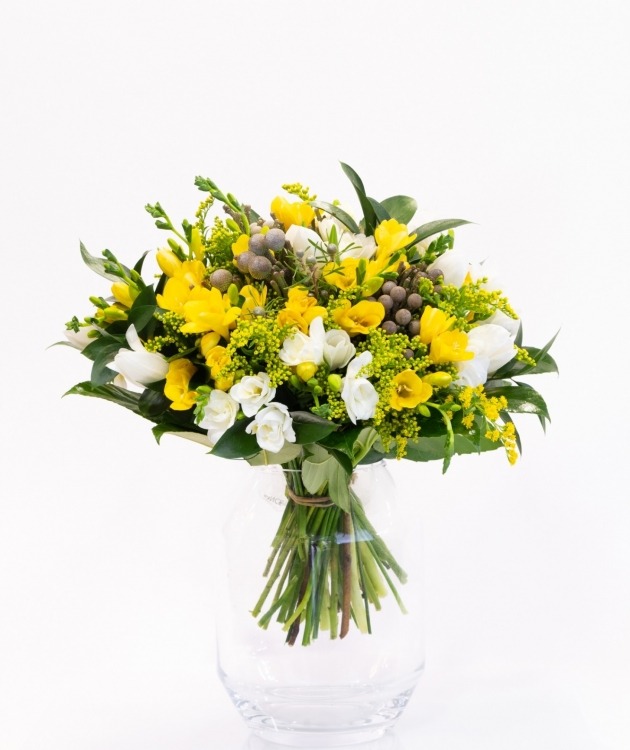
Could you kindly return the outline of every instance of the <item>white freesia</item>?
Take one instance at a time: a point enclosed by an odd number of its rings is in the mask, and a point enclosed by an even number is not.
[[[254,416],[259,409],[270,402],[274,398],[276,391],[275,387],[271,387],[269,375],[264,372],[259,372],[257,375],[244,377],[230,389],[230,396],[237,401],[240,405],[244,414],[248,417]]]
[[[95,326],[91,325],[80,326],[78,332],[70,329],[64,331],[66,338],[71,346],[81,351],[96,339],[91,336],[92,332],[99,330]]]
[[[208,430],[208,440],[212,448],[216,444],[221,436],[235,423],[239,408],[239,404],[230,394],[217,389],[213,389],[204,408],[202,419],[198,423],[201,428]]]
[[[283,448],[285,441],[295,443],[296,436],[292,426],[292,419],[289,413],[287,406],[281,403],[272,402],[258,412],[253,420],[246,428],[246,432],[255,435],[257,442],[261,449],[277,454]]]
[[[516,353],[513,336],[503,327],[495,324],[478,325],[469,331],[467,349],[474,352],[474,359],[458,363],[459,377],[456,384],[474,387],[484,384],[488,377],[513,358]]]
[[[127,330],[126,339],[131,349],[120,349],[108,367],[112,370],[119,373],[129,382],[141,387],[164,379],[168,373],[169,365],[165,357],[157,352],[150,352],[145,349],[138,335],[133,323]]]
[[[507,315],[500,310],[496,310],[494,314],[489,318],[480,322],[479,325],[498,325],[506,329],[511,336],[515,337],[518,331],[520,324],[520,319],[515,319]]]
[[[368,260],[372,258],[376,251],[376,243],[373,236],[367,236],[363,233],[353,234],[337,220],[332,217],[327,217],[318,223],[318,230],[323,240],[327,243],[331,242],[336,238],[336,243],[341,258],[364,258]]]
[[[290,366],[297,366],[306,362],[311,362],[318,366],[324,361],[324,347],[325,335],[322,317],[318,317],[314,318],[309,327],[309,336],[297,330],[285,339],[279,353],[279,357],[281,361]]]
[[[324,337],[323,352],[323,359],[331,370],[341,369],[347,365],[354,356],[356,352],[355,346],[352,343],[349,335],[346,331],[339,329],[333,329],[326,332]]]
[[[299,256],[303,254],[304,260],[316,260],[324,252],[321,237],[314,231],[308,228],[293,224],[286,232],[286,238],[289,242],[295,254]]]
[[[370,351],[365,351],[351,361],[347,368],[346,375],[343,379],[341,397],[345,404],[347,412],[352,422],[356,424],[357,420],[366,420],[374,416],[378,399],[378,393],[368,379],[359,375],[362,369],[372,362],[372,355]]]
[[[428,266],[427,270],[430,271],[438,269],[442,272],[445,284],[453,285],[460,288],[468,276],[471,281],[475,281],[479,278],[484,275],[481,271],[481,265],[477,263],[471,263],[467,256],[458,249],[453,249],[445,252],[432,263]]]

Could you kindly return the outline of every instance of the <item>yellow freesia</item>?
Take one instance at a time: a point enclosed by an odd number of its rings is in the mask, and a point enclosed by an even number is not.
[[[202,285],[206,272],[206,268],[202,261],[196,260],[189,260],[182,263],[180,268],[174,277],[184,280],[191,288]]]
[[[390,255],[396,251],[403,248],[415,239],[416,235],[409,235],[407,226],[394,219],[390,219],[380,223],[375,229],[374,236],[377,246],[377,254],[379,257],[383,255]]]
[[[330,262],[324,265],[322,269],[322,276],[325,281],[339,289],[346,291],[356,287],[357,283],[357,270],[359,263],[359,258],[346,258],[338,262]]]
[[[260,290],[252,285],[245,285],[240,290],[240,295],[246,299],[242,305],[242,315],[251,315],[253,311],[256,307],[264,308],[267,300],[267,287],[262,284]]]
[[[390,399],[390,406],[396,410],[400,410],[404,408],[414,408],[420,404],[425,402],[431,397],[433,390],[431,386],[420,378],[414,371],[408,369],[396,375],[393,379],[393,390]]]
[[[446,331],[434,337],[431,343],[429,354],[431,361],[437,364],[470,360],[474,357],[474,353],[466,350],[468,339],[466,332],[456,331]]]
[[[172,401],[170,408],[179,411],[189,410],[194,404],[197,396],[196,391],[189,390],[189,384],[192,377],[197,369],[189,360],[184,358],[175,360],[169,364],[169,368],[164,389],[164,395]]]
[[[308,290],[303,287],[294,287],[289,290],[288,295],[288,299],[283,309],[278,312],[277,321],[279,326],[294,325],[298,327],[301,332],[307,334],[310,324],[315,317],[327,317],[327,312],[324,307],[317,305],[317,301],[315,297],[309,295]]]
[[[365,300],[360,301],[355,305],[351,305],[350,300],[344,300],[342,306],[338,307],[333,313],[333,317],[336,323],[351,336],[359,334],[364,334],[377,327],[383,320],[385,316],[385,307],[379,302],[373,302]]]
[[[189,244],[191,254],[197,261],[201,261],[204,255],[205,250],[200,231],[197,226],[193,226],[191,230],[191,240]]]
[[[181,270],[182,262],[171,249],[161,249],[156,253],[156,258],[158,265],[164,274],[170,278],[176,275]]]
[[[228,294],[223,294],[216,288],[208,289],[204,287],[195,287],[190,293],[189,300],[183,305],[183,312],[186,322],[181,328],[182,333],[204,333],[212,331],[220,334],[225,340],[229,339],[230,331],[236,327],[236,321],[241,313],[241,308],[232,306]]]
[[[199,345],[202,355],[207,359],[212,349],[219,345],[221,338],[220,334],[215,332],[211,332],[204,335],[201,339]]]
[[[183,315],[184,304],[190,299],[191,291],[190,285],[185,281],[177,277],[173,277],[166,282],[163,293],[156,295],[157,303],[161,308]]]
[[[246,234],[241,234],[235,242],[233,242],[231,246],[232,252],[235,257],[247,251],[249,247],[249,241],[250,237]]]
[[[130,308],[138,294],[138,290],[136,288],[132,288],[129,284],[123,281],[117,281],[112,284],[111,290],[113,295],[117,302],[118,302],[125,307]]]
[[[440,309],[426,306],[420,320],[420,331],[419,335],[421,340],[425,345],[429,345],[435,337],[450,329],[456,319],[454,316],[449,316]]]
[[[286,231],[291,225],[308,226],[313,222],[315,215],[313,208],[307,203],[303,201],[290,203],[280,195],[272,200],[271,211],[275,218],[283,224]]]
[[[232,374],[222,377],[219,373],[231,362],[225,346],[217,345],[210,349],[206,355],[206,363],[210,371],[210,375],[215,381],[214,385],[217,390],[227,391],[233,385],[234,375]]]

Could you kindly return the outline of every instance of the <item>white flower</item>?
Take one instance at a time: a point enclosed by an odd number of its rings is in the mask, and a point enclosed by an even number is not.
[[[498,325],[506,329],[512,337],[515,337],[518,331],[520,324],[520,319],[514,319],[497,309],[494,314],[489,318],[480,322],[479,325],[488,325],[493,324]]]
[[[340,329],[332,329],[325,333],[323,349],[323,359],[331,370],[341,369],[346,366],[355,354],[356,350],[347,332]]]
[[[313,260],[317,259],[317,255],[321,255],[322,250],[318,253],[317,248],[322,248],[322,241],[319,235],[311,229],[294,224],[290,226],[286,233],[286,238],[289,242],[295,254],[299,256],[303,254],[304,260]]]
[[[292,426],[292,419],[285,404],[272,402],[258,412],[253,420],[246,428],[246,433],[255,434],[257,442],[261,449],[274,453],[278,453],[283,448],[285,441],[295,442],[296,436]]]
[[[290,366],[297,366],[305,362],[311,362],[318,366],[324,361],[324,347],[325,335],[322,317],[318,317],[314,318],[309,327],[309,336],[300,331],[296,331],[284,340],[282,347],[279,353],[279,357],[281,361]]]
[[[467,257],[458,249],[448,250],[444,253],[428,266],[427,271],[438,269],[442,272],[445,284],[461,287],[468,275],[470,280],[475,281],[480,277],[484,275],[481,271],[481,265],[471,263]]]
[[[473,359],[458,363],[459,377],[456,384],[474,387],[485,383],[488,377],[509,361],[515,356],[514,339],[506,329],[501,326],[493,324],[475,326],[468,334],[468,340],[467,349],[475,354]]]
[[[205,406],[202,419],[199,422],[199,426],[203,429],[208,430],[208,439],[212,448],[216,444],[221,436],[235,423],[239,408],[238,402],[229,394],[215,388],[211,393]]]
[[[133,324],[127,330],[126,335],[127,341],[131,349],[120,349],[108,367],[116,372],[120,373],[126,380],[138,386],[144,386],[164,379],[168,373],[169,365],[166,359],[162,354],[155,352],[148,352],[144,347]]]
[[[327,243],[331,242],[335,238],[338,249],[341,258],[364,258],[368,260],[372,258],[376,251],[376,243],[373,236],[367,236],[361,233],[356,235],[351,232],[337,220],[331,217],[327,217],[319,222],[318,226],[318,230],[323,240]]]
[[[240,405],[244,414],[248,417],[254,416],[259,409],[273,399],[277,390],[270,385],[270,379],[267,373],[263,372],[259,372],[256,376],[245,376],[236,384],[231,387],[230,392],[230,396],[237,401]]]
[[[96,339],[91,337],[91,333],[98,330],[95,326],[92,325],[80,326],[78,331],[74,331],[70,329],[63,331],[70,345],[75,348],[81,351],[89,344],[93,342]]]
[[[349,417],[355,425],[358,419],[365,420],[374,416],[378,399],[378,394],[367,378],[358,376],[361,370],[372,362],[372,354],[368,350],[353,359],[348,366],[343,382],[341,397],[345,404]]]

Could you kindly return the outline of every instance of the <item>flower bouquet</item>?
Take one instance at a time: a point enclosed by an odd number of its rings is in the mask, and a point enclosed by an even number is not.
[[[106,399],[150,420],[156,440],[169,433],[205,443],[213,456],[262,464],[278,464],[287,469],[286,506],[263,571],[266,579],[251,611],[261,628],[275,627],[288,644],[308,645],[319,637],[344,638],[351,629],[371,633],[383,598],[391,595],[404,613],[405,572],[370,521],[351,483],[356,466],[392,458],[420,461],[442,460],[444,472],[454,455],[504,449],[513,463],[521,447],[513,413],[534,413],[544,426],[549,417],[543,397],[520,376],[557,371],[548,349],[523,346],[520,320],[504,294],[454,246],[454,228],[468,222],[456,219],[440,220],[409,228],[417,206],[412,198],[399,195],[378,201],[368,196],[359,175],[347,165],[341,164],[357,195],[362,215],[357,219],[337,203],[320,200],[301,184],[282,185],[287,197],[276,197],[262,215],[205,177],[194,182],[204,195],[193,219],[176,226],[159,203],[145,207],[168,238],[155,257],[160,270],[147,281],[142,275],[146,253],[130,268],[109,251],[95,258],[81,244],[81,254],[87,265],[111,283],[109,297],[92,296],[93,314],[67,323],[67,339],[93,362],[90,379],[67,392]]]

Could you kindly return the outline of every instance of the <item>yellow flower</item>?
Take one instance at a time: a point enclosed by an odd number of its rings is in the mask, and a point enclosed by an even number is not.
[[[468,338],[466,333],[459,331],[446,331],[434,337],[431,343],[429,355],[430,359],[437,364],[469,360],[474,357],[474,353],[466,350]]]
[[[215,381],[214,385],[217,390],[227,391],[233,384],[234,378],[233,374],[226,376],[220,377],[221,372],[230,362],[230,358],[225,347],[220,345],[215,345],[204,355],[206,358],[206,363],[210,371],[210,375]],[[207,334],[209,337],[211,334]]]
[[[245,285],[240,290],[240,295],[245,298],[242,308],[243,315],[247,314],[251,315],[253,310],[257,307],[264,308],[267,300],[267,287],[262,284],[260,290],[252,285]]]
[[[345,258],[338,263],[332,262],[325,264],[322,270],[322,275],[325,281],[339,289],[346,291],[354,288],[357,284],[357,270],[359,263],[359,258]]]
[[[374,234],[378,249],[377,253],[379,257],[383,255],[390,255],[396,251],[403,248],[408,244],[415,239],[416,235],[409,235],[408,230],[406,225],[400,223],[394,219],[390,219],[380,223],[376,228]]]
[[[205,248],[201,238],[201,234],[199,229],[197,226],[193,226],[191,230],[191,240],[189,244],[190,250],[192,255],[196,260],[201,261],[204,255]]]
[[[176,275],[180,270],[182,266],[182,261],[169,249],[160,249],[156,255],[157,262],[162,272],[170,278]]]
[[[363,300],[352,306],[349,300],[344,300],[342,305],[333,312],[333,317],[336,323],[342,328],[347,331],[350,336],[358,334],[364,334],[377,327],[383,321],[385,314],[385,309],[380,302],[374,302]]]
[[[203,356],[207,359],[210,353],[210,351],[218,345],[221,339],[221,335],[215,332],[211,332],[206,334],[202,337],[200,342],[199,347]]]
[[[246,234],[241,234],[237,240],[232,243],[231,247],[233,254],[235,257],[239,255],[248,250],[249,246],[249,241],[250,237]]]
[[[138,294],[138,290],[129,286],[130,285],[123,281],[113,282],[111,289],[113,295],[117,302],[128,308],[132,306],[134,300]]]
[[[394,376],[393,383],[394,388],[390,400],[390,406],[396,410],[400,410],[404,408],[414,408],[420,404],[425,402],[431,397],[433,390],[430,385],[422,380],[414,371],[408,369]]]
[[[420,338],[422,342],[427,345],[431,343],[434,338],[451,328],[456,319],[454,316],[448,316],[440,309],[426,306],[420,320]]]
[[[327,312],[325,308],[317,305],[317,301],[315,297],[309,295],[308,290],[303,287],[294,287],[289,290],[288,295],[288,299],[283,309],[278,313],[277,320],[279,326],[294,325],[298,327],[301,332],[307,334],[310,324],[315,317],[327,317]]]
[[[156,298],[158,305],[162,308],[176,313],[180,315],[184,315],[184,306],[191,298],[193,290],[200,288],[205,275],[205,267],[202,262],[196,260],[182,262],[173,275],[166,283],[163,294],[158,294]]]
[[[187,359],[182,358],[175,360],[169,364],[169,368],[164,389],[164,395],[172,401],[170,408],[174,410],[182,411],[190,409],[194,405],[196,398],[196,392],[189,390],[189,383],[197,368]]]
[[[241,313],[241,309],[232,305],[227,294],[222,295],[217,288],[208,289],[204,287],[196,287],[191,291],[189,300],[183,305],[183,312],[186,322],[181,328],[181,333],[203,333],[211,331],[219,333],[225,340],[229,340],[230,330],[235,328],[237,319]]]
[[[302,201],[290,203],[281,196],[277,196],[272,202],[271,207],[271,211],[275,218],[284,225],[286,231],[291,225],[308,226],[312,223],[315,217],[314,211],[308,203]]]

